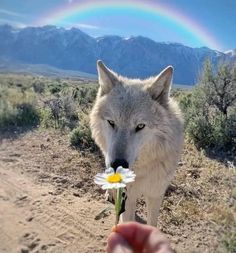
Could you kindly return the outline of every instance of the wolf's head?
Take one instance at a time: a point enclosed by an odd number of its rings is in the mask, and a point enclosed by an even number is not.
[[[122,77],[118,75],[109,69],[101,61],[97,61],[97,66],[100,85],[95,104],[90,116],[92,135],[98,145],[101,149],[105,157],[107,167],[111,166],[116,169],[119,166],[128,167],[132,167],[135,161],[142,159],[142,154],[147,156],[150,160],[160,148],[165,148],[165,143],[172,145],[175,130],[172,128],[178,128],[174,121],[173,116],[170,111],[169,94],[172,80],[173,68],[170,66],[163,70],[158,76],[145,80],[133,80]]]

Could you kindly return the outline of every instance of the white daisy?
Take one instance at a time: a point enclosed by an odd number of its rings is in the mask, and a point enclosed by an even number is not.
[[[95,176],[94,181],[97,184],[102,186],[102,189],[115,189],[122,188],[126,187],[126,184],[134,181],[136,176],[133,171],[132,171],[128,169],[124,169],[123,167],[119,166],[115,172],[113,168],[109,168],[105,170],[105,173],[99,173]]]

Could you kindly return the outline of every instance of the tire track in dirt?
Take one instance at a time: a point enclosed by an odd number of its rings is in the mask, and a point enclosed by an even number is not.
[[[106,243],[106,238],[109,233],[113,223],[113,215],[101,220],[95,220],[94,218],[99,211],[104,208],[105,203],[101,201],[99,202],[92,199],[86,194],[81,198],[73,196],[69,191],[65,191],[61,194],[55,194],[55,188],[51,185],[44,184],[40,185],[35,183],[33,179],[17,170],[17,166],[12,169],[2,165],[6,165],[1,159],[0,167],[0,252],[34,253],[49,252],[54,252],[58,253],[63,252],[88,252],[104,252],[104,248]]]

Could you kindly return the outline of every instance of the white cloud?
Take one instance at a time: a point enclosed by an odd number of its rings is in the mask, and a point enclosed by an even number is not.
[[[77,27],[89,29],[100,29],[100,27],[93,25],[81,23],[75,24],[76,28]]]
[[[0,9],[0,13],[3,14],[10,16],[19,17],[25,17],[25,15],[15,12],[9,11],[5,9]]]
[[[101,29],[101,27],[94,25],[83,23],[76,23],[64,21],[59,24],[60,25],[64,26],[68,28],[74,27],[78,28],[91,29]]]
[[[27,25],[23,23],[7,19],[1,18],[0,19],[0,24],[8,24],[14,26],[18,28],[22,28],[27,27]]]

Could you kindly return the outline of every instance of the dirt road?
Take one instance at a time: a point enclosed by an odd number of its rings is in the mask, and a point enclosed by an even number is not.
[[[58,194],[58,189],[49,184],[39,184],[30,176],[17,168],[17,157],[11,157],[12,161],[8,161],[15,164],[14,168],[3,168],[3,162],[7,162],[2,157],[0,165],[0,253],[52,252],[62,253],[69,252],[104,252],[106,242],[106,238],[112,226],[112,216],[106,217],[106,223],[103,219],[97,220],[94,219],[97,213],[104,208],[104,203],[84,197],[77,197],[64,190],[62,194]]]

